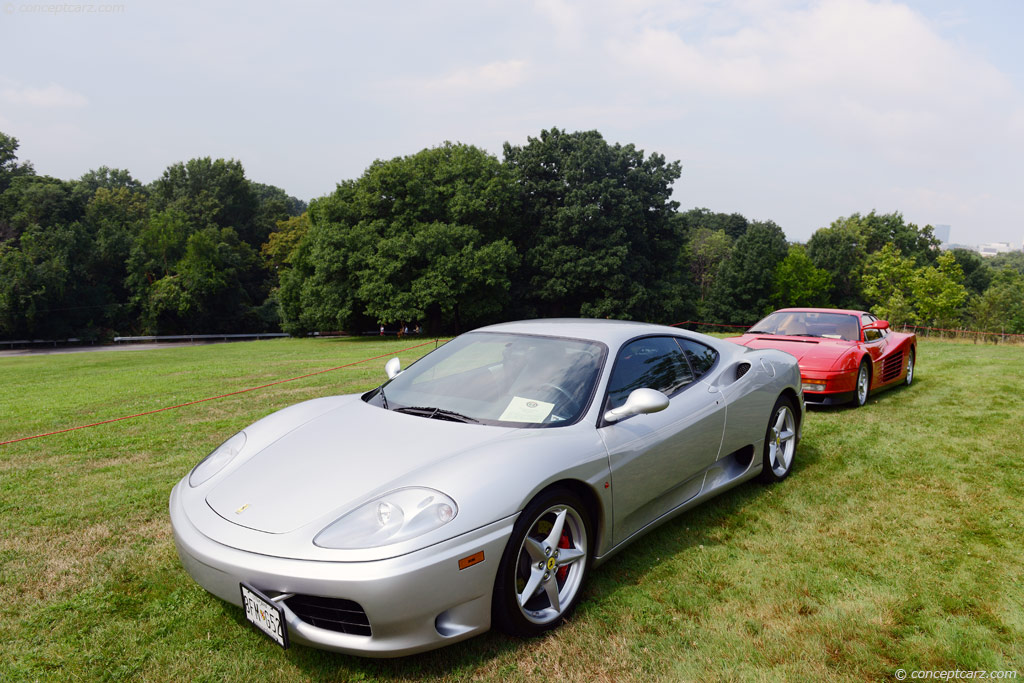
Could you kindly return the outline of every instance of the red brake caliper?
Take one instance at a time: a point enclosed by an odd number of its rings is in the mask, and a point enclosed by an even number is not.
[[[565,581],[568,571],[568,565],[557,568],[556,577],[559,582]],[[565,549],[570,548],[570,543],[568,535],[564,531],[557,546],[561,549]]]

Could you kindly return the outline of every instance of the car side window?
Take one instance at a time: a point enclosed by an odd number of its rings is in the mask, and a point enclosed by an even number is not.
[[[702,377],[712,368],[718,357],[718,353],[712,348],[700,343],[685,339],[677,338],[676,341],[682,348],[692,368],[696,378]]]
[[[876,341],[882,338],[883,335],[881,331],[876,329],[863,329],[864,341]],[[869,314],[862,314],[861,321],[862,326],[866,326],[873,323],[878,319],[874,316]]]
[[[659,390],[670,397],[695,380],[683,351],[672,337],[649,337],[628,342],[618,353],[609,383],[606,410],[614,409],[623,405],[631,392],[639,388],[650,388]]]

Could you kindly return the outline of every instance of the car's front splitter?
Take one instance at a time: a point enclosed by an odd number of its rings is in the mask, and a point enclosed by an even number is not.
[[[804,391],[805,404],[810,405],[824,406],[845,404],[853,400],[857,396],[855,391],[846,392],[826,393],[810,392]]]
[[[486,631],[490,628],[491,598],[497,568],[517,516],[511,516],[439,544],[398,557],[370,562],[329,562],[280,558],[243,551],[220,544],[200,533],[188,519],[176,486],[170,497],[170,513],[177,551],[187,572],[208,591],[227,602],[241,605],[239,585],[244,581],[282,603],[291,641],[340,652],[373,657],[393,657],[433,649]],[[358,635],[313,626],[291,610],[285,600],[289,594],[350,600],[362,607],[372,634]]]

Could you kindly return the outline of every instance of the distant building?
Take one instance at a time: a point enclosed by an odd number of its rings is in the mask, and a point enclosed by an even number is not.
[[[983,244],[978,247],[978,252],[984,257],[992,257],[998,254],[1014,251],[1009,242],[991,242]]]
[[[939,239],[941,244],[946,244],[949,242],[950,234],[950,225],[934,225],[933,229],[935,237]]]

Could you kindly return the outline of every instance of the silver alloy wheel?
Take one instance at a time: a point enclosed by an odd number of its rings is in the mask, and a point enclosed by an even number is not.
[[[869,389],[869,372],[866,363],[862,363],[858,372],[856,388],[857,402],[858,405],[864,405],[867,400]]]
[[[792,464],[796,445],[795,417],[791,408],[788,404],[783,404],[774,414],[768,437],[769,463],[775,475],[780,478],[784,477],[788,472]]]
[[[554,505],[546,510],[534,520],[519,549],[515,577],[515,597],[522,615],[530,622],[541,625],[555,621],[573,604],[583,580],[588,549],[586,527],[579,512],[567,505]]]
[[[906,375],[905,384],[908,386],[912,384],[914,372],[915,355],[913,349],[911,349],[908,355],[906,371]]]

